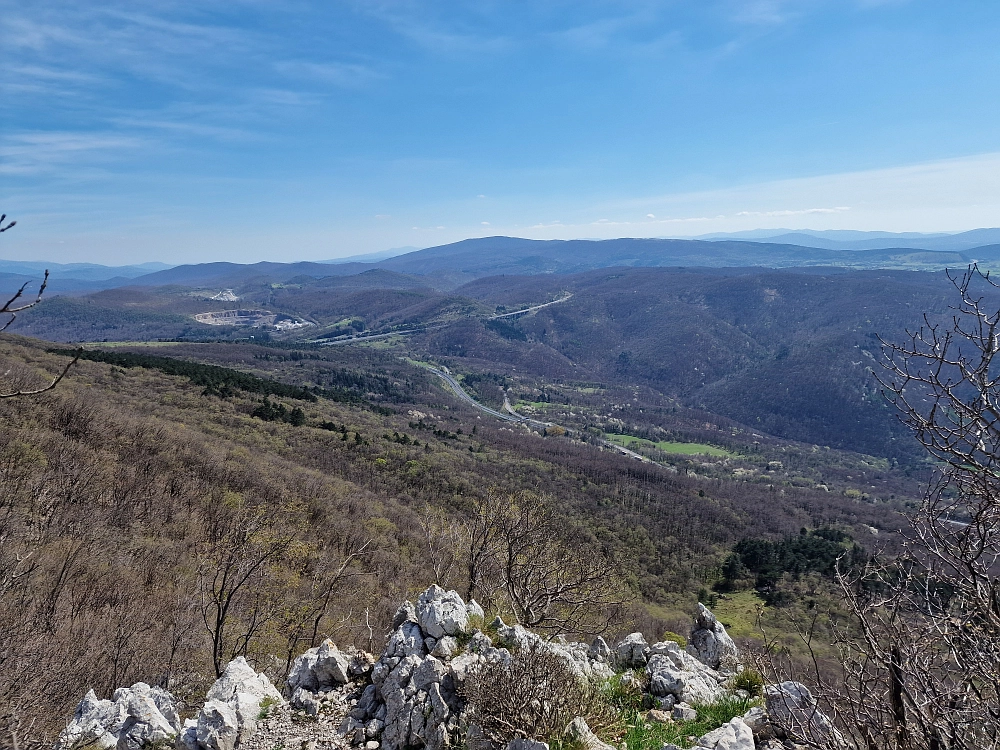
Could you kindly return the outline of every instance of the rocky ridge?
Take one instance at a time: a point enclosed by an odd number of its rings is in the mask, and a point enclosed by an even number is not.
[[[509,663],[513,653],[545,653],[561,661],[578,680],[607,680],[617,673],[641,690],[649,721],[692,721],[697,715],[694,705],[716,702],[728,694],[727,684],[740,667],[738,650],[723,625],[701,604],[687,649],[672,640],[648,644],[641,633],[632,633],[611,647],[600,636],[590,644],[570,642],[560,637],[548,640],[518,625],[508,625],[498,617],[486,625],[483,609],[473,600],[465,603],[457,593],[431,585],[414,603],[406,602],[397,610],[385,648],[378,658],[361,651],[342,651],[329,639],[294,659],[282,692],[240,657],[231,662],[208,692],[198,714],[182,722],[175,699],[165,690],[142,683],[117,690],[110,700],[99,700],[91,690],[82,700],[54,750],[140,750],[144,748],[187,750],[405,750],[441,750],[463,746],[497,750],[478,730],[461,691],[484,664]],[[764,704],[696,739],[694,747],[710,750],[784,750],[805,747],[795,743],[795,727],[804,735],[840,738],[830,720],[819,711],[807,688],[796,682],[765,686]],[[610,750],[578,716],[566,729],[566,737],[587,750]],[[546,744],[523,736],[514,738],[504,750],[549,750]]]

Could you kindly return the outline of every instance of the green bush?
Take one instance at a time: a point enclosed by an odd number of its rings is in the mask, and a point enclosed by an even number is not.
[[[671,631],[666,631],[662,637],[662,641],[671,641],[677,643],[683,650],[687,645],[687,639],[683,636]]]
[[[764,685],[764,680],[762,676],[756,669],[750,668],[744,668],[732,678],[732,690],[742,690],[748,693],[753,697],[759,697],[762,693]]]

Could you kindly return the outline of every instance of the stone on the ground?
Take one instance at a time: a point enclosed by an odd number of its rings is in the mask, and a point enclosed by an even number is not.
[[[593,660],[601,662],[606,662],[610,661],[612,653],[611,649],[603,637],[597,636],[592,643],[590,647],[590,656]]]
[[[773,737],[773,728],[770,722],[767,712],[761,707],[753,707],[742,716],[743,720],[751,729],[758,744]]]
[[[583,717],[576,717],[567,727],[564,734],[569,740],[586,750],[616,750],[601,740],[592,731]]]
[[[737,647],[725,628],[708,608],[699,602],[695,625],[691,633],[687,648],[687,652],[712,669],[718,670],[724,664],[730,661],[735,661],[737,654]]]
[[[258,719],[265,706],[279,706],[285,703],[284,699],[265,674],[256,672],[241,655],[228,663],[222,674],[211,687],[206,696],[206,703],[197,717],[197,743],[204,750],[229,750],[247,740],[256,731]]]
[[[549,640],[519,625],[507,626],[498,616],[487,630],[496,633],[495,640],[477,628],[484,619],[483,609],[473,601],[465,603],[457,593],[432,585],[414,603],[406,602],[397,610],[383,653],[378,659],[362,652],[344,653],[329,639],[295,659],[290,668],[285,694],[293,707],[313,717],[314,721],[293,721],[293,712],[265,675],[256,673],[243,657],[232,661],[210,690],[198,716],[181,724],[169,693],[141,684],[117,691],[111,700],[101,701],[88,692],[54,750],[142,750],[172,739],[178,750],[269,750],[278,746],[311,750],[340,750],[352,745],[358,750],[451,750],[464,740],[470,749],[489,745],[467,710],[461,689],[484,665],[511,660],[511,650],[518,649],[555,656],[582,681],[610,679],[614,667],[644,671],[621,675],[622,686],[641,693],[649,722],[689,721],[698,718],[691,702],[713,702],[723,695],[724,676],[701,660],[722,664],[728,652],[718,624],[707,610],[699,613],[697,647],[692,655],[672,641],[648,645],[641,633],[632,633],[612,648],[599,636],[592,644],[575,643],[557,635]],[[758,709],[702,738],[714,750],[749,750],[747,735],[763,744],[772,739],[771,716]],[[617,750],[603,743],[578,716],[566,730],[566,738],[588,750]],[[548,750],[547,744],[522,737],[494,750]],[[788,717],[796,717],[797,703],[789,710]],[[666,744],[661,750],[677,750]]]
[[[754,736],[750,728],[739,716],[729,722],[714,730],[704,735],[698,739],[698,746],[712,750],[755,750]]]
[[[226,703],[215,699],[209,699],[198,715],[196,733],[198,746],[206,750],[234,750],[239,734],[239,721],[235,710]]]
[[[671,717],[676,721],[693,721],[697,719],[697,711],[687,703],[682,702],[675,705],[671,711]]]
[[[276,703],[283,703],[284,699],[265,674],[256,672],[246,661],[244,657],[240,656],[228,663],[222,674],[208,691],[206,699],[227,702],[234,699],[238,693],[244,693],[252,695],[260,701],[267,698]]]
[[[665,724],[672,723],[672,718],[669,712],[659,709],[651,709],[645,714],[647,721],[654,723]]]
[[[672,695],[669,695],[657,698],[661,710],[670,712],[678,702],[676,697]]]
[[[839,740],[841,735],[828,717],[818,709],[816,701],[806,686],[797,682],[788,681],[765,686],[764,692],[767,711],[773,723],[780,727],[794,737],[823,741],[832,739]]]
[[[458,640],[451,636],[445,636],[437,641],[436,645],[431,652],[433,656],[442,659],[449,659],[458,651],[459,647]]]
[[[300,688],[313,692],[345,684],[357,673],[371,668],[364,660],[342,653],[331,640],[327,639],[318,646],[308,650],[293,661],[287,679],[288,692],[293,695]]]
[[[298,687],[292,695],[290,702],[293,707],[305,711],[306,714],[312,716],[318,716],[320,705],[317,694],[314,693],[302,687]]]
[[[713,703],[723,696],[724,692],[719,683],[720,675],[680,649],[678,644],[669,641],[657,644],[658,652],[650,656],[647,669],[650,680],[650,691],[654,696],[663,697],[671,694],[681,701],[689,703]]]
[[[637,632],[628,635],[615,646],[615,660],[619,669],[641,668],[646,665],[648,652],[648,645],[642,633]]]
[[[505,750],[549,750],[549,746],[547,743],[528,738],[521,738],[519,737],[509,742],[506,746]]]

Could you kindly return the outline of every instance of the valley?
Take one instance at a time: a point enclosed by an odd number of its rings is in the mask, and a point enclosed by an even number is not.
[[[25,680],[16,691],[40,690],[56,716],[95,678],[104,689],[164,669],[179,694],[203,692],[209,672],[197,618],[206,572],[223,560],[281,547],[280,558],[255,574],[256,595],[240,599],[234,618],[248,657],[292,652],[304,635],[298,613],[312,612],[344,642],[365,642],[371,623],[391,620],[393,604],[432,580],[465,591],[476,524],[487,498],[503,496],[515,505],[542,501],[574,550],[617,571],[614,587],[624,599],[611,627],[682,632],[696,598],[715,603],[741,634],[750,632],[745,608],[760,605],[766,622],[785,634],[786,620],[818,601],[832,602],[829,562],[804,560],[829,533],[854,556],[898,548],[906,515],[918,505],[931,466],[881,397],[875,380],[882,338],[899,340],[906,328],[947,316],[952,288],[944,274],[895,271],[615,267],[574,273],[483,277],[447,290],[381,271],[286,282],[260,276],[216,290],[199,286],[123,287],[75,297],[53,296],[19,316],[0,344],[4,370],[30,385],[83,349],[69,375],[49,397],[1,402],[0,481],[16,489],[5,512],[10,554],[37,548],[39,564],[23,580],[23,593],[53,591],[30,606],[34,618],[50,618],[51,666],[67,675],[59,691]],[[809,542],[788,567],[752,574],[729,564],[741,543],[778,544],[801,538]],[[109,674],[97,665],[120,646],[111,636],[127,627],[135,646],[130,662]],[[134,603],[128,623],[88,581],[100,579]],[[177,643],[184,656],[167,664],[144,645],[165,640]],[[23,627],[42,627],[37,619],[25,626],[1,622],[33,649]],[[341,596],[322,594],[337,569]],[[75,641],[83,627],[108,635]],[[252,541],[239,542],[241,529],[253,527]]]

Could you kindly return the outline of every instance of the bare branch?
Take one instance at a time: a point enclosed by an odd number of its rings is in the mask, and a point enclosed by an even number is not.
[[[66,375],[70,369],[81,357],[83,350],[81,347],[75,354],[73,358],[52,381],[45,386],[37,389],[27,390],[19,390],[11,392],[0,392],[0,399],[13,398],[40,394],[54,389]]]

